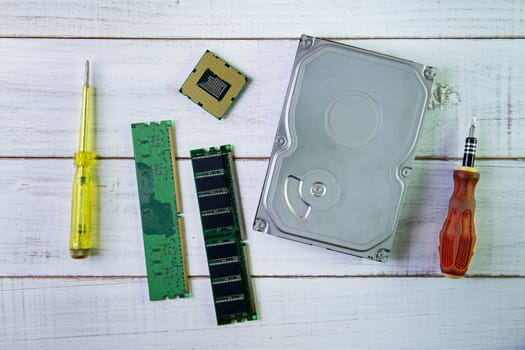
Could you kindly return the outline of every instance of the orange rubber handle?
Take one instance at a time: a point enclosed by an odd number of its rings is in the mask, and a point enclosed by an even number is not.
[[[454,190],[449,203],[448,213],[439,235],[438,250],[441,271],[446,276],[454,278],[463,277],[467,271],[476,247],[475,208],[475,200],[474,196],[475,188],[480,176],[476,169],[471,167],[461,167],[454,171]]]

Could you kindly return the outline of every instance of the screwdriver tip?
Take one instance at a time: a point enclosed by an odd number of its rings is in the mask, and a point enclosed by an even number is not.
[[[469,137],[474,137],[475,133],[476,123],[477,125],[477,120],[475,116],[474,116],[471,122],[471,125],[469,129]]]
[[[85,79],[84,83],[85,85],[89,85],[89,80],[90,68],[90,64],[88,60],[86,60],[85,67]]]

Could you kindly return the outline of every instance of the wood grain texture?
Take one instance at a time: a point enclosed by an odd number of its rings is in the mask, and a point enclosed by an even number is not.
[[[523,2],[519,1],[488,1],[430,2],[418,0],[404,1],[400,3],[383,0],[358,0],[350,2],[343,0],[333,0],[321,3],[313,1],[249,1],[237,0],[215,1],[198,0],[160,1],[115,1],[93,2],[56,0],[43,2],[32,2],[30,6],[24,6],[15,0],[3,1],[0,13],[0,36],[111,37],[198,38],[239,38],[294,37],[304,32],[320,36],[359,37],[466,37],[523,36],[525,31]]]
[[[445,349],[525,349],[525,245],[523,209],[525,205],[525,118],[524,11],[523,1],[445,1],[331,0],[326,2],[214,0],[140,1],[3,1],[0,5],[0,276],[0,349],[116,349],[337,349],[360,348]],[[250,227],[256,208],[299,37],[301,33],[341,39],[346,43],[435,66],[440,71],[421,133],[416,160],[390,260],[381,264],[251,231]],[[178,160],[179,164],[193,298],[151,303],[148,296],[129,126],[130,122],[174,119],[179,157],[187,157],[190,149],[232,142],[235,148],[236,160],[260,321],[219,328],[215,326],[208,275],[189,160]],[[100,184],[100,232],[97,252],[86,261],[72,261],[67,252],[74,148],[77,142],[83,60],[91,59],[97,95],[97,121]],[[477,190],[478,247],[467,279],[451,280],[439,277],[436,242],[452,187],[452,172],[462,151],[467,124],[474,115],[478,117],[480,183]],[[228,117],[220,123],[179,94],[177,90],[206,48],[216,52],[252,79]]]
[[[173,349],[230,349],[234,348],[273,349],[293,348],[302,349],[398,348],[409,349],[521,349],[525,344],[525,279],[465,279],[458,281],[442,278],[388,278],[254,279],[260,321],[220,327],[215,326],[209,279],[192,279],[193,298],[179,300],[152,302],[147,301],[147,285],[145,279],[19,279],[1,278],[0,283],[1,320],[0,335],[0,347],[7,349],[51,348],[56,349],[104,349],[115,348],[138,349],[166,348]]]
[[[69,235],[69,218],[73,169],[72,160],[0,160],[0,188],[2,193],[0,225],[3,237],[0,243],[0,274],[6,276],[56,276],[79,275],[111,276],[118,275],[145,276],[145,267],[133,160],[102,160],[99,167],[100,189],[100,248],[97,254],[84,261],[76,261],[69,258],[67,242]],[[310,276],[381,275],[439,275],[439,265],[437,259],[437,237],[453,186],[452,171],[458,164],[454,161],[416,161],[391,256],[387,264],[382,264],[256,232],[251,229],[267,165],[267,161],[236,161],[241,198],[247,229],[253,275],[261,276]],[[482,177],[477,189],[478,208],[477,213],[478,241],[477,250],[469,274],[496,276],[502,275],[525,276],[525,237],[522,233],[522,219],[524,203],[525,161],[479,161],[478,166]],[[189,259],[189,271],[191,275],[208,275],[190,161],[178,161]]]
[[[4,131],[0,141],[0,156],[70,157],[77,142],[80,89],[83,63],[86,58],[92,59],[94,85],[97,89],[97,121],[98,153],[105,157],[128,157],[132,156],[129,126],[130,122],[171,119],[177,123],[178,156],[187,156],[190,149],[203,144],[235,144],[237,157],[269,157],[288,82],[297,44],[297,40],[261,41],[230,41],[72,40],[26,40],[0,39],[0,129]],[[478,117],[478,157],[525,157],[525,101],[518,96],[525,96],[525,66],[521,64],[524,40],[363,40],[344,42],[369,49],[400,56],[438,67],[439,71],[432,110],[427,113],[418,144],[417,156],[444,158],[461,156],[468,123],[474,115]],[[180,94],[178,89],[206,48],[216,52],[250,77],[251,81],[226,119],[218,121]]]

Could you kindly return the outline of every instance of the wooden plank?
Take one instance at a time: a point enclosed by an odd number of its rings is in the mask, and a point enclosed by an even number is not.
[[[3,234],[0,243],[0,263],[3,276],[82,275],[109,276],[114,275],[145,276],[145,270],[140,223],[138,215],[134,166],[131,160],[101,160],[99,173],[101,196],[100,231],[100,248],[97,254],[84,261],[74,261],[68,257],[68,248],[71,182],[73,174],[72,160],[60,160],[0,160],[0,194],[0,226]],[[452,171],[458,164],[454,161],[416,161],[390,260],[384,264],[362,259],[252,231],[251,227],[266,169],[267,161],[237,161],[238,178],[247,231],[253,275],[262,276],[426,275],[439,275],[436,247],[437,236],[444,217],[452,185]],[[479,236],[477,250],[469,274],[474,275],[514,275],[525,276],[525,237],[522,233],[525,190],[522,185],[525,181],[525,161],[479,161],[478,166],[482,175],[477,191],[478,206],[477,225]],[[178,161],[189,258],[189,271],[191,275],[208,276],[190,161]]]
[[[68,157],[75,151],[79,125],[80,86],[85,58],[92,59],[94,84],[97,88],[98,152],[105,157],[128,157],[132,156],[129,126],[130,122],[169,119],[176,120],[179,156],[188,156],[189,149],[199,146],[199,142],[214,144],[234,143],[239,157],[269,157],[297,44],[297,40],[261,41],[212,41],[62,40],[22,40],[0,39],[0,127],[3,131],[0,140],[0,156]],[[478,155],[482,157],[522,157],[525,152],[525,101],[517,97],[525,95],[525,66],[521,64],[524,47],[521,40],[366,40],[345,42],[362,47],[408,58],[439,67],[439,73],[431,111],[427,113],[418,145],[418,156],[443,158],[461,156],[467,125],[475,114],[479,121],[478,133],[480,138]],[[213,50],[251,77],[251,82],[226,119],[217,121],[177,91],[206,47]]]
[[[0,347],[7,349],[62,348],[88,349],[107,348],[143,349],[147,348],[206,349],[228,349],[239,348],[262,349],[337,349],[341,348],[468,349],[517,349],[525,346],[525,279],[472,279],[454,280],[439,278],[386,278],[254,279],[260,320],[228,326],[216,327],[214,319],[209,279],[192,279],[193,295],[190,299],[153,302],[147,300],[146,279],[19,279],[1,278],[0,283],[1,308]]]
[[[432,2],[413,0],[395,4],[385,0],[361,0],[349,2],[342,0],[320,3],[311,1],[305,2],[297,0],[281,2],[247,2],[240,0],[213,2],[203,0],[170,2],[156,1],[136,1],[95,3],[87,3],[81,0],[71,1],[22,2],[14,0],[3,1],[0,16],[0,32],[1,36],[114,37],[198,38],[247,37],[253,38],[278,37],[293,37],[303,32],[314,33],[319,36],[356,37],[456,37],[511,36],[524,35],[523,8],[521,1],[501,1],[496,4],[490,1]]]

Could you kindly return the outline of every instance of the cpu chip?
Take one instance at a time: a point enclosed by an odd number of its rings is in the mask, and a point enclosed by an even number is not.
[[[194,102],[219,119],[223,117],[241,92],[248,80],[246,76],[235,69],[223,60],[208,50],[207,50],[197,64],[184,83],[179,91]]]

